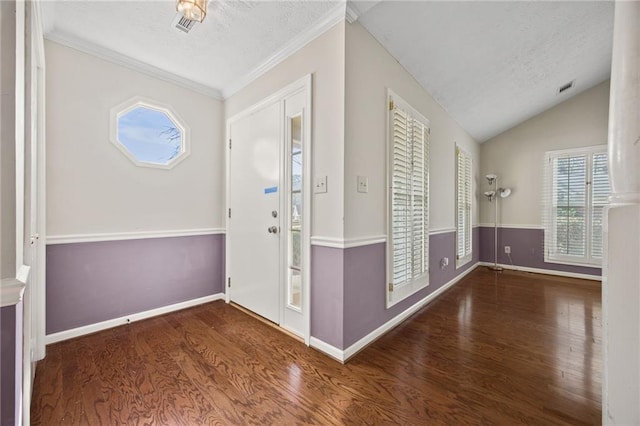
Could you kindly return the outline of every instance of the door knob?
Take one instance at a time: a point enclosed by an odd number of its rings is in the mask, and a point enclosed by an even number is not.
[[[271,233],[278,233],[278,227],[276,226],[272,226],[268,228],[268,232]]]

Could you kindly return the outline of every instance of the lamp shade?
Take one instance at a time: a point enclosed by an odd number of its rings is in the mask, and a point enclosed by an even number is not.
[[[176,10],[184,15],[184,17],[188,19],[193,21],[202,22],[206,15],[207,11],[207,0],[177,0],[176,6]]]

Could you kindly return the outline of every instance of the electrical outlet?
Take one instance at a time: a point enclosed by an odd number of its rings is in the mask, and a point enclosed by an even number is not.
[[[511,252],[511,247],[509,246],[504,246],[504,250],[505,254],[510,254]]]
[[[440,262],[440,267],[441,269],[445,269],[448,266],[449,262],[449,258],[447,257],[443,257]]]
[[[367,193],[368,191],[368,178],[365,176],[357,176],[357,192],[362,193]]]
[[[320,176],[315,178],[314,185],[314,193],[327,193],[327,176]]]

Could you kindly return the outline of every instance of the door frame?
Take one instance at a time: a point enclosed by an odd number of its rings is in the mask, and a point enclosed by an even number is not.
[[[37,187],[36,194],[32,198],[35,203],[34,222],[36,233],[34,240],[37,272],[35,271],[35,280],[32,280],[32,306],[33,310],[32,361],[44,359],[46,352],[45,346],[46,322],[46,200],[46,104],[45,84],[46,68],[44,38],[40,0],[34,0],[30,3],[31,39],[31,45],[27,47],[32,59],[31,70],[32,87],[36,84],[36,89],[29,94],[32,107],[36,109],[36,120],[32,120],[30,124],[32,128],[32,153],[36,158],[36,169],[32,171],[32,178],[35,174],[36,179],[32,179],[32,185]]]
[[[46,283],[45,276],[46,248],[45,227],[46,207],[45,203],[46,173],[45,138],[45,58],[43,28],[40,2],[36,0],[25,2],[16,2],[16,42],[21,48],[16,47],[16,266],[19,279],[27,284],[23,301],[22,402],[20,416],[24,424],[29,424],[31,397],[36,361],[45,358],[45,335]],[[26,169],[26,144],[30,145],[30,186],[26,188],[26,179],[24,174]],[[29,211],[25,209],[25,197],[28,192],[30,198]],[[25,127],[28,126],[30,138],[26,140]],[[25,90],[29,81],[29,93]],[[26,115],[27,108],[29,112],[28,122]],[[30,233],[27,235],[27,221]]]
[[[303,296],[302,301],[304,322],[303,339],[308,347],[310,340],[310,299],[311,237],[311,213],[312,209],[311,196],[312,187],[311,182],[312,148],[312,75],[308,74],[303,77],[279,90],[236,114],[226,120],[226,131],[225,138],[227,147],[225,151],[225,204],[223,212],[225,219],[226,238],[229,239],[229,218],[228,211],[230,204],[230,144],[231,126],[240,120],[270,105],[277,103],[283,104],[286,99],[300,92],[305,92],[306,96],[305,106],[302,112],[304,137],[303,146],[303,208],[302,219],[304,224],[301,237],[302,257],[302,280]],[[230,303],[229,275],[230,271],[230,254],[228,249],[225,253],[225,275],[224,286],[226,303]],[[283,311],[287,308],[284,298],[284,282],[281,277],[279,284],[280,310],[280,327],[282,327]],[[284,108],[281,107],[281,128],[280,155],[283,156],[283,149],[286,137]],[[281,243],[281,271],[285,271],[283,251]],[[282,166],[280,174],[283,179]]]
[[[40,5],[37,0],[25,1],[16,1],[15,22],[16,26],[15,77],[15,158],[16,222],[15,226],[17,279],[26,285],[23,301],[22,365],[21,378],[22,384],[21,401],[17,401],[16,414],[22,423],[29,424],[32,386],[35,375],[35,362],[45,356],[45,268],[45,239],[39,236],[45,234],[45,168],[44,145],[45,138],[44,101],[44,75],[45,57]],[[29,188],[26,187],[26,143],[30,148],[30,167]],[[29,209],[25,209],[26,194],[29,194]],[[29,129],[29,141],[26,138],[27,125]],[[30,116],[27,122],[27,109]]]

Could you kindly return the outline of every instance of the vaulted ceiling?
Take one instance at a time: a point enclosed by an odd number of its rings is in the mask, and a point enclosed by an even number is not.
[[[356,18],[476,140],[482,142],[608,78],[610,70],[613,18],[613,1],[528,2],[350,1],[346,16]],[[85,50],[139,64],[151,70],[179,77],[195,88],[222,97],[230,95],[285,52],[304,44],[320,30],[334,22],[338,13],[344,15],[344,1],[210,1],[207,19],[188,34],[182,33],[171,25],[176,14],[173,0],[161,1],[55,1],[42,3],[46,37]],[[559,87],[573,80],[575,86],[561,94],[556,93]]]
[[[608,78],[611,66],[614,2],[580,1],[556,2],[552,1],[466,2],[423,1],[419,2],[382,2],[360,17],[359,21],[436,99],[473,138],[482,142]],[[561,94],[557,93],[560,86],[573,81],[575,86]]]

